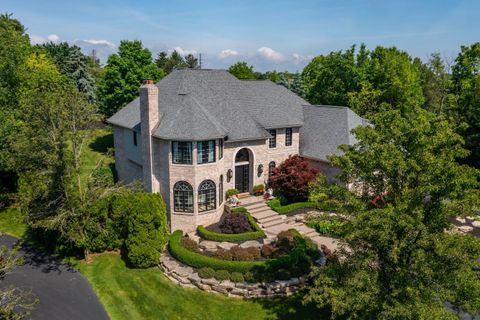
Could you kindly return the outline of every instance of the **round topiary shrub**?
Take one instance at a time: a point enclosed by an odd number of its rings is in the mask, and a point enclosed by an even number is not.
[[[245,281],[244,276],[240,273],[236,272],[232,272],[230,276],[230,280],[234,282],[243,282]]]
[[[214,275],[214,278],[220,281],[226,280],[230,279],[231,275],[230,274],[227,270],[217,270]]]
[[[203,279],[213,278],[215,274],[215,270],[211,268],[207,267],[206,267],[199,269],[198,272],[199,277]]]
[[[274,248],[272,244],[264,244],[261,249],[261,256],[267,259],[273,256],[273,255],[276,250],[276,248]]]
[[[199,252],[199,250],[198,243],[190,238],[188,237],[183,237],[181,240],[181,245],[187,249],[194,252]]]

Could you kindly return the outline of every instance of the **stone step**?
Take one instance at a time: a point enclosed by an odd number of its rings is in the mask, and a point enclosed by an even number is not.
[[[257,221],[261,219],[263,219],[269,217],[278,216],[278,214],[276,212],[272,211],[263,211],[265,212],[261,212],[253,214],[252,215]]]
[[[285,218],[276,214],[278,215],[266,217],[264,218],[260,218],[259,221],[262,224],[268,223],[269,222],[278,220],[281,221],[285,220]]]
[[[286,231],[286,230],[290,229],[290,226],[284,223],[282,223],[280,224],[268,227],[265,228],[265,232],[266,232],[268,236],[273,235],[275,236],[282,231]]]
[[[263,198],[255,199],[243,198],[241,201],[241,205],[245,207],[250,207],[257,204],[265,203],[265,199],[264,201]]]
[[[257,207],[252,209],[248,209],[248,208],[246,209],[252,214],[259,212],[262,212],[268,210],[272,210],[267,206],[263,206],[261,207]]]
[[[250,211],[254,209],[268,207],[263,200],[259,202],[250,203],[243,206],[246,208],[249,212]]]
[[[276,219],[278,220],[274,220],[264,223],[262,223],[262,225],[264,228],[268,228],[279,225],[286,225],[283,220],[284,219]]]

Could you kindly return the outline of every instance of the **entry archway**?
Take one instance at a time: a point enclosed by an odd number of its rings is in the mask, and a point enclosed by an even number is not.
[[[235,157],[235,188],[241,192],[241,193],[245,193],[251,191],[251,185],[253,181],[252,173],[253,163],[253,154],[250,149],[246,148],[241,148],[237,153]]]

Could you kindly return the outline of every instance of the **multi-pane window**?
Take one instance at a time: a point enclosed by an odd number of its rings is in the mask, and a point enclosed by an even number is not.
[[[206,141],[201,141],[197,142],[197,163],[200,164],[206,163],[215,162],[215,140],[210,140]]]
[[[172,143],[172,160],[174,164],[192,164],[192,143],[190,142],[174,141]]]
[[[273,129],[269,130],[269,132],[272,137],[270,138],[269,139],[269,148],[275,148],[276,146],[276,129]]]
[[[179,212],[193,213],[193,188],[189,183],[184,181],[180,181],[175,184],[173,189],[174,195],[174,211]]]
[[[292,128],[286,128],[285,139],[285,145],[287,146],[291,146],[292,144],[292,132],[293,132]]]
[[[137,146],[137,132],[135,131],[133,131],[133,145],[136,146]]]
[[[271,181],[271,180],[273,173],[274,168],[275,170],[276,163],[273,161],[271,161],[268,166],[268,179],[267,183],[270,187]]]
[[[223,138],[219,140],[219,159],[222,159],[223,158],[223,154],[224,142]]]
[[[214,182],[210,180],[205,180],[199,185],[198,192],[198,212],[202,212],[215,209],[216,207],[216,187]]]
[[[220,206],[223,202],[224,197],[223,188],[223,175],[220,175],[219,182],[219,204]]]

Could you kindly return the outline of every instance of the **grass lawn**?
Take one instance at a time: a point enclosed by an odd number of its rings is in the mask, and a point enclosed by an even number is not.
[[[100,163],[100,167],[112,168],[114,164],[114,160],[112,156],[108,152],[110,148],[113,148],[113,134],[110,128],[108,127],[101,129],[94,129],[86,144],[85,148],[82,155],[82,177],[84,181],[95,167]]]
[[[15,208],[6,208],[0,210],[0,232],[3,233],[14,236],[18,238],[24,238],[27,228],[26,224],[22,221],[19,209]]]

